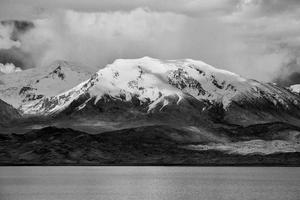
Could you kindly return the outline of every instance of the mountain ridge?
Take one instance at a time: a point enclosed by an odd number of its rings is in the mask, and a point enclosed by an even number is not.
[[[223,70],[217,69],[201,61],[197,61],[189,59],[181,60],[168,60],[164,61],[148,57],[144,57],[139,59],[118,59],[114,62],[101,69],[90,78],[71,89],[55,96],[45,97],[22,105],[20,109],[23,113],[28,115],[55,116],[68,110],[70,114],[70,104],[74,113],[82,112],[88,104],[92,109],[104,109],[96,105],[99,101],[107,105],[112,104],[117,104],[116,109],[122,109],[125,105],[129,105],[134,108],[131,112],[140,112],[146,114],[160,112],[164,110],[182,106],[187,107],[187,100],[191,102],[191,98],[194,105],[198,104],[197,108],[203,115],[212,110],[217,112],[214,118],[219,118],[233,124],[234,120],[240,124],[247,124],[263,122],[282,121],[286,119],[290,120],[294,124],[299,123],[300,116],[298,111],[300,111],[300,96],[291,92],[287,89],[279,87],[273,84],[261,83],[257,81],[246,79],[233,73]],[[220,117],[218,115],[225,115]]]
[[[4,101],[0,100],[0,152],[1,156],[0,164],[33,165],[142,165],[280,165],[299,166],[300,139],[300,95],[287,88],[283,88],[271,83],[264,83],[254,80],[250,80],[233,73],[215,68],[203,62],[189,59],[177,60],[160,60],[148,57],[137,59],[119,59],[93,74],[80,70],[80,66],[73,66],[64,61],[55,62],[47,71],[32,70],[15,73],[23,74],[8,82],[10,75],[1,75],[4,86],[12,89],[12,99],[16,98],[20,102],[14,102],[10,105]],[[29,80],[21,80],[10,87],[9,84],[21,77]],[[8,94],[0,89],[0,98]]]
[[[70,62],[64,61],[56,61],[46,67],[33,68],[13,73],[0,75],[1,82],[0,87],[0,99],[11,105],[17,109],[23,104],[46,96],[46,97],[56,95],[66,90],[70,89],[91,76],[91,73],[79,67],[75,64]]]

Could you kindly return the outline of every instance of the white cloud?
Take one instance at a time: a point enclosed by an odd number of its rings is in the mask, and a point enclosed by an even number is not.
[[[54,60],[61,59],[70,60],[88,65],[97,66],[101,67],[117,58],[136,57],[141,57],[147,55],[157,57],[162,57],[174,54],[180,51],[180,40],[183,28],[187,17],[178,14],[154,12],[142,8],[127,12],[79,13],[81,12],[70,11],[55,13],[50,17],[45,19],[35,20],[35,27],[19,38],[22,42],[21,49],[26,52],[30,52],[36,61],[36,65],[45,65]]]
[[[8,63],[4,64],[0,63],[0,72],[1,72],[5,74],[17,72],[22,71],[19,67],[15,67],[15,65],[11,63]]]
[[[275,1],[251,0],[245,0],[240,2],[237,10],[229,15],[222,18],[223,22],[232,26],[232,29],[235,33],[237,38],[240,38],[247,47],[248,50],[244,52],[244,56],[248,55],[249,58],[243,66],[251,66],[251,62],[253,67],[241,69],[249,72],[250,77],[267,80],[271,80],[279,75],[282,76],[282,71],[286,71],[286,76],[297,71],[300,72],[300,64],[296,68],[283,70],[283,68],[288,68],[289,64],[295,60],[300,56],[300,6],[300,1],[290,0],[286,2],[274,0]],[[237,57],[236,59],[241,59]]]
[[[83,0],[74,1],[70,0],[26,0],[22,1],[12,0],[3,0],[0,9],[0,18],[34,19],[35,27],[19,38],[21,43],[21,50],[32,56],[36,66],[46,65],[57,59],[64,59],[82,63],[86,65],[101,67],[117,58],[134,58],[148,55],[153,57],[170,59],[185,58],[199,59],[218,67],[227,69],[247,77],[266,81],[270,81],[280,73],[281,69],[300,55],[300,11],[300,0],[288,0],[284,1],[278,0],[269,1],[261,0],[214,0],[210,1],[202,0],[187,1],[183,0],[168,0],[164,1],[156,0],[132,0],[128,1],[122,0],[109,1]],[[294,71],[300,71],[299,65],[294,65]]]

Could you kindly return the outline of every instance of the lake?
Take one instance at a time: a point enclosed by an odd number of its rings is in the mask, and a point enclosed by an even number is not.
[[[115,200],[123,199],[138,200],[187,200],[191,199],[200,200],[300,200],[300,168],[286,167],[0,167],[0,199],[5,200]]]

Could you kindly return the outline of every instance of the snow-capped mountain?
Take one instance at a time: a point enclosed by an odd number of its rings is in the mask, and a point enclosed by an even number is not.
[[[22,71],[0,75],[0,98],[14,107],[19,108],[23,104],[45,97],[49,97],[57,95],[63,92],[72,88],[83,81],[89,78],[93,74],[89,71],[85,70],[89,68],[82,68],[74,64],[64,61],[57,61],[49,66],[45,67],[33,68]]]
[[[178,153],[188,149],[188,156],[193,152],[201,152],[194,155],[197,161],[204,158],[196,156],[212,154],[215,160],[218,151],[221,159],[228,161],[228,155],[232,155],[236,159],[236,155],[247,155],[246,160],[251,156],[271,155],[275,157],[285,153],[284,157],[294,163],[293,159],[299,157],[300,95],[293,92],[288,88],[281,88],[275,84],[263,83],[254,80],[250,80],[233,73],[213,67],[203,62],[189,59],[179,60],[162,60],[146,57],[138,59],[119,59],[108,65],[91,75],[76,68],[65,62],[59,62],[50,67],[47,71],[23,71],[5,75],[3,80],[5,88],[14,83],[17,87],[10,90],[17,93],[1,93],[2,96],[15,103],[18,110],[0,100],[0,130],[9,132],[13,131],[38,129],[47,126],[56,126],[64,129],[49,127],[40,130],[41,134],[37,135],[35,130],[29,133],[29,141],[23,137],[13,137],[6,141],[9,149],[16,149],[22,154],[25,149],[29,149],[32,158],[45,158],[45,154],[37,155],[42,147],[31,144],[37,138],[46,137],[41,146],[46,145],[57,149],[50,152],[59,152],[66,147],[65,142],[72,138],[77,138],[83,144],[78,146],[76,141],[69,144],[76,144],[76,151],[80,152],[87,149],[80,147],[94,148],[96,143],[100,141],[97,151],[104,145],[105,152],[116,152],[115,146],[121,151],[112,156],[113,160],[125,150],[117,145],[127,147],[130,142],[133,146],[127,150],[134,155],[138,155],[146,150],[154,140],[155,147],[167,147],[154,152],[164,156],[169,144],[175,143],[169,148],[173,148],[178,145]],[[82,135],[73,137],[76,132],[69,128],[96,133],[100,133],[98,139],[94,136]],[[48,159],[61,158],[60,153],[56,156],[51,155]],[[135,148],[144,140],[146,145],[141,145],[137,152]],[[248,163],[262,162],[261,157],[257,160]],[[106,140],[105,135],[114,137]],[[174,158],[174,153],[167,158]],[[8,79],[10,74],[14,81]],[[19,146],[24,143],[26,148]],[[53,140],[53,144],[46,143]],[[117,144],[110,144],[114,140]],[[112,147],[111,151],[106,150]],[[15,145],[18,138],[19,142]],[[12,159],[8,156],[7,160]],[[161,142],[159,146],[157,141]]]
[[[94,113],[96,107],[101,112],[107,108],[109,104],[114,103],[113,108],[120,109],[120,104],[124,104],[126,108],[126,112],[137,112],[148,113],[162,112],[169,108],[187,106],[186,102],[188,102],[190,108],[188,112],[196,109],[199,113],[213,112],[216,118],[222,118],[231,123],[234,121],[238,123],[243,123],[250,118],[253,120],[278,121],[279,115],[285,116],[285,114],[294,118],[299,118],[299,110],[300,98],[286,89],[278,87],[272,84],[261,83],[257,81],[246,79],[236,74],[215,68],[203,62],[189,59],[181,60],[160,60],[147,57],[137,59],[119,59],[100,70],[89,79],[69,90],[56,95],[45,95],[27,102],[21,105],[20,110],[25,114],[38,116],[55,115],[64,111],[68,110],[68,113],[83,112],[91,107]]]
[[[235,74],[225,71],[216,69],[200,61],[188,60],[177,60],[163,61],[145,57],[140,59],[134,59],[130,60],[120,59],[100,70],[90,79],[84,82],[72,89],[59,95],[48,98],[44,98],[31,104],[21,108],[23,112],[29,114],[51,114],[63,109],[80,96],[84,94],[88,94],[90,99],[95,98],[94,104],[106,95],[114,98],[121,99],[125,101],[131,101],[133,97],[138,98],[141,102],[148,103],[147,113],[153,109],[160,103],[166,106],[170,103],[167,97],[175,98],[178,105],[185,95],[191,96],[199,100],[203,100],[211,102],[222,102],[224,107],[228,106],[228,100],[235,96],[237,91],[243,91],[247,89],[248,85],[246,84],[247,80]],[[53,102],[55,105],[49,106],[49,102]],[[47,101],[48,106],[44,105]],[[79,107],[84,107],[84,104]],[[220,83],[218,80],[222,80]]]

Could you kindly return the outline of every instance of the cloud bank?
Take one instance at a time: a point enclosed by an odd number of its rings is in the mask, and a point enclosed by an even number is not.
[[[20,45],[21,45],[19,41],[15,41],[11,39],[11,36],[13,32],[13,26],[9,25],[5,25],[2,23],[0,23],[0,45],[1,49],[9,49],[13,47],[20,47]]]
[[[15,65],[11,63],[4,64],[0,63],[0,73],[4,73],[5,74],[17,72],[22,71],[21,68],[17,67],[15,67]]]
[[[119,0],[111,1],[79,0],[75,2],[68,0],[57,1],[31,0],[18,1],[12,0],[3,0],[0,9],[0,18],[4,20],[8,19],[29,20],[34,24],[24,29],[14,29],[10,24],[3,24],[0,28],[0,63],[11,62],[23,69],[48,65],[55,60],[61,59],[68,60],[91,66],[96,69],[103,67],[117,58],[133,58],[147,56],[165,59],[172,59],[189,58],[202,60],[214,66],[235,72],[247,77],[265,81],[271,81],[275,80],[284,85],[300,81],[296,78],[288,83],[284,81],[295,74],[300,73],[299,57],[300,53],[300,2],[296,0],[274,0],[270,1],[256,0],[214,0],[208,1],[198,0],[192,1],[174,0],[170,1],[146,0],[135,0],[129,1]]]
[[[25,52],[30,52],[37,66],[49,64],[52,60],[59,59],[70,60],[92,66],[101,67],[117,58],[140,57],[146,55],[157,57],[162,57],[174,54],[178,54],[178,46],[181,44],[179,38],[182,31],[181,28],[186,20],[184,16],[170,13],[159,13],[153,12],[143,9],[136,9],[129,12],[87,13],[80,13],[72,11],[59,12],[49,18],[39,20],[35,20],[35,28],[29,31],[20,38],[22,45],[21,49]],[[172,23],[172,26],[165,26]]]

